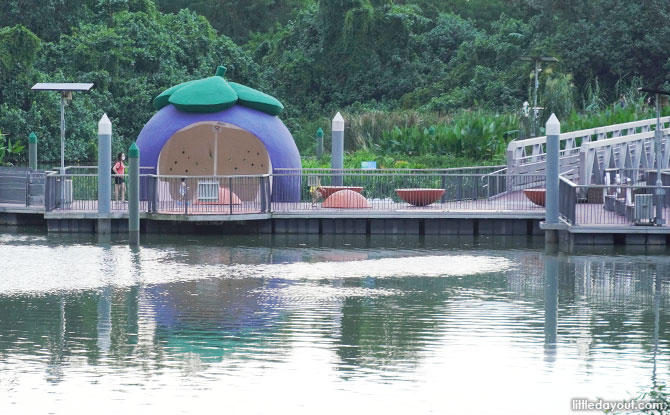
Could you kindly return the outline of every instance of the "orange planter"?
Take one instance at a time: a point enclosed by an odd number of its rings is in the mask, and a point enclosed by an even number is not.
[[[441,198],[445,191],[444,189],[396,189],[396,193],[406,202],[412,205],[417,206],[426,206],[431,204],[435,202]]]
[[[546,189],[524,189],[523,192],[526,197],[533,203],[539,206],[545,207],[546,201]]]
[[[371,207],[368,201],[361,194],[349,189],[345,189],[334,193],[324,200],[321,206],[324,208],[369,208]]]
[[[322,186],[320,191],[324,199],[328,198],[331,194],[335,193],[342,190],[350,190],[358,193],[362,193],[363,187],[348,186]]]

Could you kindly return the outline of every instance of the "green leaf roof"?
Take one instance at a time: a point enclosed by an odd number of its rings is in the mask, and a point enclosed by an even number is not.
[[[258,110],[275,116],[279,114],[284,108],[280,101],[269,95],[241,84],[233,82],[228,83],[237,94],[239,103],[250,108]]]
[[[280,101],[273,97],[249,87],[233,82],[227,82],[224,78],[226,67],[218,66],[215,76],[197,80],[188,81],[172,87],[164,91],[154,99],[153,104],[156,109],[160,109],[170,104],[174,105],[178,110],[186,112],[202,113],[217,112],[238,104],[275,116],[279,114],[284,108]]]

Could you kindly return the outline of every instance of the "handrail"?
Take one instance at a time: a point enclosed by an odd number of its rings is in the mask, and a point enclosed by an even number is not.
[[[607,140],[595,141],[591,142],[583,143],[581,147],[586,150],[591,149],[595,147],[602,147],[609,146],[626,143],[626,142],[654,138],[655,134],[655,131],[646,132],[629,135],[613,138]],[[664,136],[670,135],[670,129],[666,129],[662,131]]]
[[[566,139],[575,138],[598,134],[605,134],[611,132],[625,130],[647,126],[655,126],[657,119],[655,118],[625,123],[574,131],[560,134],[560,140],[562,141]],[[546,136],[542,136],[521,140],[510,141],[507,151],[512,151],[516,148],[542,144],[546,143]],[[661,117],[660,122],[662,125],[666,123],[670,122],[670,116]],[[610,140],[611,138],[606,139]]]
[[[506,168],[506,165],[495,165],[491,166],[471,166],[463,167],[441,168],[430,168],[426,169],[408,168],[401,169],[397,168],[372,169],[350,168],[327,168],[329,167],[321,168],[274,168],[273,171],[300,171],[309,172],[322,171],[353,172],[376,172],[380,173],[389,172],[413,172],[417,171],[424,172],[438,172],[460,170],[468,170],[496,168]]]
[[[79,165],[77,166],[65,166],[65,170],[72,169],[96,169],[100,166],[95,165],[89,166],[83,166]],[[140,170],[144,169],[146,170],[151,169],[155,169],[155,167],[149,166],[139,166]],[[60,167],[55,167],[51,170],[56,170],[56,171],[60,170]]]
[[[377,174],[365,172],[358,172],[355,174],[351,174],[351,172],[332,172],[326,173],[323,175],[331,176],[335,176],[380,177],[394,176],[403,177],[419,176],[442,177],[501,177],[518,176],[522,177],[537,176],[544,176],[544,174],[524,174],[520,173],[512,174],[502,173],[498,174],[488,173],[444,173],[438,174],[435,172],[427,171],[423,171],[420,173],[403,175],[390,173]],[[298,176],[307,175],[307,173],[296,171],[297,172],[275,173],[271,174],[271,176],[284,177]],[[232,176],[236,178],[240,176]]]
[[[601,188],[625,188],[648,189],[655,189],[658,188],[654,185],[644,184],[632,184],[622,183],[615,184],[617,183],[612,183],[609,185],[581,185],[575,184],[573,187],[581,189],[588,189],[592,188],[596,189]],[[664,189],[670,189],[670,185],[659,186],[657,187]]]
[[[248,175],[228,175],[206,176],[194,176],[172,175],[141,174],[140,177],[154,177],[168,179],[219,179],[242,178],[249,178],[270,177],[272,174]],[[48,173],[49,176],[64,177],[98,177],[98,173],[81,173],[61,174],[57,172]],[[113,177],[124,177],[128,176],[128,172],[122,175],[118,174],[109,174]]]
[[[538,154],[515,158],[515,160],[520,161],[531,159],[542,159],[536,162],[544,162],[544,158],[546,157],[546,153],[542,153]],[[570,148],[566,149],[559,150],[559,153],[562,157],[566,153],[574,153],[573,156],[577,156],[580,148]],[[596,141],[599,143],[605,143],[605,139],[600,141]],[[609,139],[606,141],[610,141],[613,139]],[[623,137],[629,137],[628,135]],[[583,144],[588,144],[587,142]]]
[[[165,175],[147,174],[142,176],[170,179],[220,179],[243,178],[254,178],[269,177],[273,174],[265,173],[267,174],[247,175],[217,175],[215,176],[211,175],[207,176],[169,175]]]
[[[507,170],[507,166],[506,166],[502,168],[493,172],[488,173],[487,175],[502,174],[503,174],[502,172]]]
[[[567,184],[574,188],[579,187],[579,185],[575,183],[566,177],[562,176],[564,175],[562,174],[559,176],[559,180],[563,181]],[[583,186],[586,187],[594,187],[592,186]],[[566,172],[565,175],[566,174],[570,172]]]

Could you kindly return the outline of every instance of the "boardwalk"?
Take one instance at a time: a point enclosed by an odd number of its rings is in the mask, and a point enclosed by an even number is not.
[[[242,220],[265,219],[269,217],[286,218],[323,218],[418,217],[435,218],[446,217],[544,219],[544,208],[529,201],[521,192],[517,191],[486,199],[439,202],[427,206],[419,207],[389,199],[381,200],[370,200],[371,207],[366,209],[323,208],[319,202],[314,206],[309,202],[290,203],[272,202],[270,212],[263,212],[258,201],[241,202],[240,204],[203,204],[191,203],[187,206],[178,202],[160,202],[156,212],[149,215],[154,219],[163,219],[193,217],[205,221],[208,216],[213,220]],[[43,206],[26,206],[19,204],[0,203],[0,212],[44,214],[46,218],[94,218],[97,214],[97,200],[79,200],[69,204],[66,209],[58,209],[46,213]],[[575,211],[575,225],[592,227],[599,226],[607,228],[636,225],[630,220],[612,211],[605,210],[603,203],[577,203]],[[127,202],[114,202],[112,204],[112,217],[120,218],[127,217]],[[145,218],[149,209],[148,202],[144,201],[139,206]],[[670,218],[670,208],[664,208],[664,218]]]
[[[483,199],[439,202],[420,207],[388,199],[369,199],[370,208],[362,209],[325,208],[319,202],[314,206],[309,202],[288,203],[284,202],[272,202],[270,212],[264,212],[259,201],[243,201],[238,204],[216,204],[188,203],[172,201],[159,202],[156,210],[150,214],[154,219],[158,216],[186,216],[190,215],[231,216],[232,221],[237,214],[247,216],[245,220],[254,218],[248,215],[259,215],[258,219],[263,219],[268,215],[280,217],[294,216],[299,217],[375,217],[379,216],[406,217],[422,216],[431,217],[445,217],[467,215],[479,217],[508,217],[537,219],[544,216],[544,208],[529,201],[521,192],[517,191],[491,198]],[[97,214],[97,200],[75,200],[64,208],[45,213],[46,218],[93,217]],[[112,217],[123,217],[127,215],[127,202],[112,201]],[[45,212],[43,207],[26,208],[18,205],[0,204],[0,211],[29,210],[36,212]],[[140,205],[141,212],[146,213],[150,211],[148,202],[144,201]]]

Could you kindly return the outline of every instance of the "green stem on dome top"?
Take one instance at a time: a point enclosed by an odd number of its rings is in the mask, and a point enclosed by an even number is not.
[[[228,69],[224,66],[218,66],[216,72],[215,71],[215,76],[219,76],[223,78],[227,70]]]

